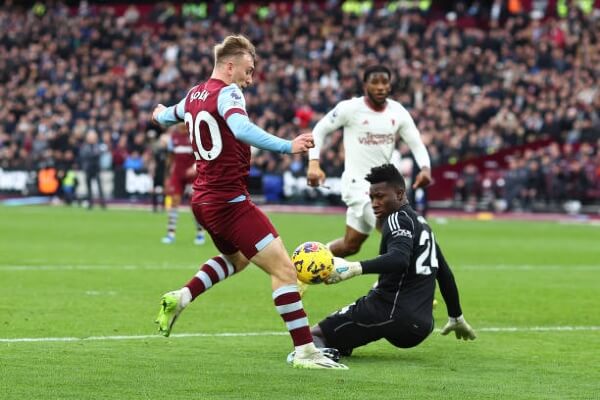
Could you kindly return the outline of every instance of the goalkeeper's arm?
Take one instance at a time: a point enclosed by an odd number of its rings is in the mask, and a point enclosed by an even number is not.
[[[476,335],[473,329],[465,319],[462,313],[458,290],[453,274],[438,244],[436,242],[436,249],[439,267],[436,277],[443,298],[446,304],[449,320],[443,328],[440,334],[446,335],[454,330],[457,339],[474,340]]]
[[[334,257],[334,268],[331,274],[325,280],[325,284],[332,284],[363,274],[376,274],[396,272],[407,269],[410,263],[411,245],[412,241],[399,238],[389,243],[389,248],[388,252],[373,259],[362,261],[349,261],[338,257]]]

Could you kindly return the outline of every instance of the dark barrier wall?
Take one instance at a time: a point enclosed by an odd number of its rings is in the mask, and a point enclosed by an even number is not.
[[[429,200],[434,201],[448,200],[453,198],[456,181],[459,177],[467,165],[474,165],[479,172],[480,177],[487,171],[494,170],[501,170],[506,169],[509,157],[519,157],[526,149],[535,150],[550,144],[552,140],[541,140],[541,141],[530,143],[526,145],[511,148],[499,151],[491,155],[461,161],[452,165],[446,165],[434,168],[432,172],[434,183],[428,190]]]

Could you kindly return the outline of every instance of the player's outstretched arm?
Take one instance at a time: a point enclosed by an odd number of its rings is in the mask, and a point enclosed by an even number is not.
[[[334,268],[331,274],[325,281],[326,284],[331,284],[339,282],[361,274],[376,274],[396,272],[402,271],[408,268],[410,264],[412,251],[412,235],[393,235],[393,231],[401,230],[404,232],[411,232],[412,226],[412,221],[406,217],[395,220],[393,228],[391,228],[389,218],[382,229],[382,234],[387,245],[387,252],[372,259],[356,262],[348,261],[342,258],[334,257]]]
[[[152,116],[151,121],[156,124],[158,124],[160,125],[158,121],[158,115],[162,113],[166,108],[167,107],[162,104],[157,104],[159,105],[156,105],[152,113]]]
[[[440,292],[445,302],[449,318],[450,317],[457,317],[463,314],[461,306],[458,288],[452,271],[438,243],[435,243],[438,262],[438,271],[436,277]]]
[[[353,261],[349,261],[339,257],[334,257],[334,267],[332,271],[328,277],[324,281],[325,284],[335,284],[340,282],[362,274],[362,266],[359,262]]]
[[[183,99],[175,105],[167,107],[162,104],[158,104],[153,110],[151,119],[153,123],[157,124],[161,126],[166,127],[182,122],[183,122],[184,118],[185,99]]]
[[[229,127],[236,138],[243,142],[260,149],[282,153],[294,153],[294,141],[287,140],[280,138],[265,131],[250,121],[246,115],[238,113],[232,113],[226,120]],[[300,135],[294,140],[299,140],[296,144],[296,152],[300,152],[298,149],[304,146],[309,146],[307,136]],[[312,145],[312,136],[310,136],[310,145]]]
[[[454,276],[439,246],[436,242],[436,252],[438,260],[438,272],[436,276],[442,296],[446,304],[449,317],[447,324],[442,329],[441,334],[446,335],[451,332],[455,332],[456,339],[473,340],[477,337],[473,329],[465,319],[462,312],[458,290]]]
[[[298,136],[292,140],[292,144],[291,153],[301,153],[305,152],[314,147],[314,142],[312,133],[303,133]]]

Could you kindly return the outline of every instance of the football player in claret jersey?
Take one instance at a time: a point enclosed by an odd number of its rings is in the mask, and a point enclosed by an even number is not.
[[[166,181],[166,193],[170,200],[168,207],[168,217],[167,232],[166,236],[162,238],[162,243],[166,244],[170,244],[175,241],[176,229],[178,217],[178,209],[185,191],[187,185],[192,184],[196,176],[195,159],[185,123],[171,127],[168,143],[169,156],[167,160],[167,167],[169,171],[169,175]],[[196,221],[196,236],[193,242],[197,245],[202,245],[205,241],[203,227]]]
[[[458,339],[475,340],[475,333],[462,315],[458,291],[452,272],[436,242],[434,234],[424,218],[415,213],[408,203],[404,179],[393,164],[386,164],[372,169],[366,179],[370,184],[369,193],[375,215],[381,225],[382,236],[378,258],[356,262],[334,257],[334,270],[326,280],[325,284],[334,284],[361,274],[380,274],[376,286],[352,304],[327,317],[311,329],[317,345],[336,348],[343,355],[350,355],[353,349],[380,339],[385,339],[393,345],[400,348],[414,347],[426,339],[433,329],[432,303],[437,279],[448,310],[449,320],[442,330],[443,336],[454,330]]]
[[[387,67],[380,65],[369,66],[364,72],[363,81],[364,96],[342,101],[315,125],[313,132],[315,147],[309,151],[309,164],[307,172],[308,185],[318,187],[325,179],[325,175],[319,164],[320,152],[327,134],[343,127],[343,141],[345,153],[345,163],[341,188],[342,199],[347,206],[345,235],[327,244],[335,256],[343,257],[356,254],[375,227],[375,217],[368,197],[369,185],[364,178],[371,168],[391,162],[398,136],[407,143],[420,169],[413,185],[413,189],[425,187],[431,182],[430,163],[429,155],[411,116],[400,103],[388,98],[391,90],[391,72]]]
[[[253,44],[244,36],[227,36],[214,50],[215,66],[210,79],[191,88],[183,100],[169,108],[159,104],[153,111],[153,120],[165,126],[184,121],[188,129],[195,157],[198,174],[193,186],[192,209],[197,221],[203,225],[221,254],[206,261],[195,276],[182,288],[163,295],[157,321],[161,334],[168,336],[181,311],[201,294],[219,282],[241,271],[252,262],[270,275],[274,303],[290,334],[295,348],[293,366],[301,368],[342,370],[348,367],[331,360],[315,347],[296,282],[296,272],[280,237],[268,218],[249,198],[247,182],[250,166],[250,146],[283,153],[302,153],[313,146],[312,133],[301,134],[291,141],[278,138],[266,132],[251,122],[246,114],[246,103],[242,90],[252,83],[256,53]],[[234,309],[230,315],[236,316]]]

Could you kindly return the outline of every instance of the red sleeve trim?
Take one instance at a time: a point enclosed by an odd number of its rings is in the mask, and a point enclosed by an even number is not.
[[[241,108],[231,108],[225,113],[224,117],[225,121],[231,115],[235,113],[237,113],[248,116],[245,110]]]
[[[184,119],[178,116],[177,111],[177,105],[175,105],[175,107],[173,109],[174,118],[177,120],[183,121]]]

